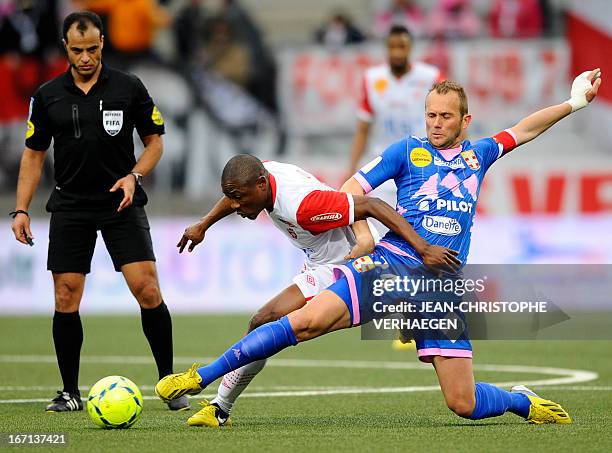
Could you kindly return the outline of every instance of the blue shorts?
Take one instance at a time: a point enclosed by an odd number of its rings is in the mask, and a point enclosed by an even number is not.
[[[386,242],[380,242],[371,254],[339,266],[335,270],[337,281],[327,289],[338,295],[345,303],[350,313],[352,327],[366,324],[377,317],[373,306],[376,301],[380,301],[380,297],[375,296],[372,290],[374,280],[380,279],[386,276],[413,277],[424,274],[421,260]],[[466,334],[455,340],[434,338],[416,339],[417,355],[421,361],[431,363],[434,356],[472,358],[472,346]]]

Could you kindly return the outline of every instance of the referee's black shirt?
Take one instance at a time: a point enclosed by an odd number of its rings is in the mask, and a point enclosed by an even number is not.
[[[134,154],[133,129],[142,137],[154,134],[164,134],[163,118],[141,81],[137,77],[103,65],[98,80],[86,95],[75,84],[70,70],[41,86],[32,97],[26,135],[26,146],[36,151],[47,151],[53,138],[54,144],[54,167],[56,186],[46,207],[49,211],[81,209],[97,209],[117,206],[124,195],[121,190],[114,193],[108,192],[116,181],[130,173],[136,162]],[[141,187],[137,186],[133,202],[137,207],[146,204],[147,198]]]

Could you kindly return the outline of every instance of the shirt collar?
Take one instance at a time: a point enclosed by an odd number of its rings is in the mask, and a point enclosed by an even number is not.
[[[64,74],[64,86],[69,89],[76,90],[80,92],[82,91],[77,87],[75,83],[74,78],[71,72],[72,67],[69,65],[67,70]],[[105,64],[101,63],[102,64],[102,68],[99,75],[97,82],[94,86],[107,81],[109,77],[109,70]]]
[[[276,198],[277,187],[276,180],[273,174],[269,172],[269,180],[271,188],[272,194],[272,210],[274,209]]]

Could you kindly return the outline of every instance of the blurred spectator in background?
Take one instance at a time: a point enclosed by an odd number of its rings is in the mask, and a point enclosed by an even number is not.
[[[237,39],[227,20],[221,16],[211,22],[210,29],[210,39],[206,46],[202,49],[202,53],[200,57],[204,67],[213,71],[224,78],[242,87],[246,87],[250,76],[250,64],[249,53],[247,47]]]
[[[348,15],[341,11],[337,11],[329,18],[327,22],[316,31],[315,36],[316,43],[322,44],[331,49],[339,49],[350,44],[357,44],[365,41],[365,37],[362,31],[353,24],[352,20]]]
[[[95,12],[108,18],[108,31],[105,37],[110,42],[112,50],[109,55],[109,49],[105,48],[105,58],[112,66],[123,67],[142,61],[151,60],[160,61],[152,47],[157,29],[168,26],[172,18],[159,4],[157,0],[78,0],[74,2],[77,7]]]
[[[489,23],[491,36],[499,38],[532,38],[541,36],[543,32],[543,21],[542,6],[538,0],[496,0],[490,12],[489,19]]]
[[[23,135],[23,119],[27,116],[30,97],[38,85],[66,70],[66,63],[61,54],[57,17],[57,0],[0,0],[0,97],[1,101],[0,114],[0,186],[11,187],[15,184],[19,159],[19,152]]]
[[[434,36],[426,47],[422,61],[438,68],[445,77],[449,79],[453,79],[451,63],[451,56],[448,41],[444,36]]]
[[[173,28],[177,46],[177,50],[180,61],[191,60],[203,41],[207,30],[207,22],[210,18],[208,13],[204,6],[204,0],[189,0],[189,2],[179,11],[173,24]]]
[[[276,88],[277,74],[277,66],[274,55],[265,43],[262,33],[250,16],[237,0],[223,0],[222,14],[230,24],[237,37],[249,49],[250,65],[250,78],[247,85],[248,92],[261,103],[277,118],[279,112]]]
[[[394,0],[388,9],[384,10],[377,14],[374,20],[374,25],[373,32],[376,37],[385,39],[392,26],[399,25],[406,27],[410,31],[413,36],[417,38],[425,35],[425,16],[417,0]]]
[[[432,36],[450,38],[472,38],[477,36],[481,32],[480,19],[473,7],[470,0],[438,0],[436,4],[432,9],[428,17],[428,34]]]

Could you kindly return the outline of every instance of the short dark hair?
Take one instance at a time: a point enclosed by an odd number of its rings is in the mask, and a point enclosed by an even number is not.
[[[395,35],[400,35],[404,34],[408,36],[409,40],[412,41],[413,39],[412,33],[410,32],[408,28],[403,25],[400,25],[396,24],[391,27],[388,33],[388,38]]]
[[[77,30],[83,34],[89,27],[91,25],[99,30],[101,37],[103,34],[103,26],[100,17],[95,13],[87,11],[81,11],[79,12],[75,12],[70,14],[64,19],[62,32],[64,41],[67,41],[67,35],[68,31],[74,23],[77,23]]]
[[[247,154],[240,154],[231,158],[226,164],[222,173],[221,184],[224,185],[230,183],[242,186],[251,185],[255,184],[259,177],[266,174],[266,170],[262,163],[257,157]]]
[[[455,92],[458,96],[459,101],[460,115],[463,116],[468,113],[468,102],[466,93],[464,89],[458,82],[451,80],[444,80],[434,84],[429,91],[428,94],[434,91],[439,94],[445,95],[450,92]]]

